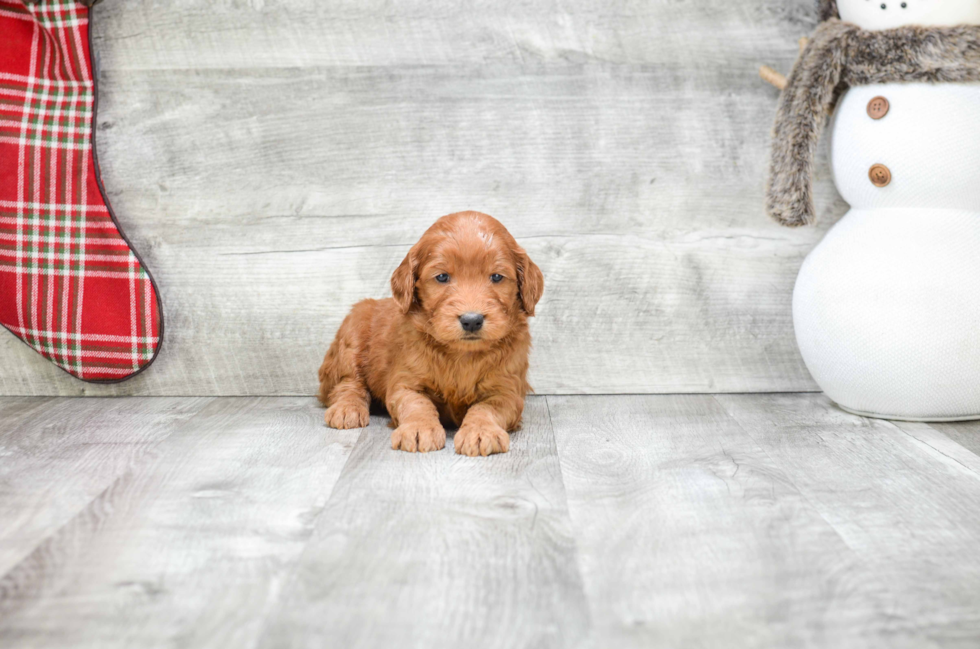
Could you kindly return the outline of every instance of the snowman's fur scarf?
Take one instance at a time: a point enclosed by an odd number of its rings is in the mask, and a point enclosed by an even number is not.
[[[821,22],[834,18],[838,18],[839,16],[836,0],[819,0],[819,13]]]
[[[773,133],[773,145],[767,196],[767,211],[776,221],[788,226],[811,224],[815,219],[811,179],[815,149],[826,121],[842,92],[852,86],[897,82],[980,82],[980,26],[945,27],[941,28],[909,26],[880,31],[867,31],[833,17],[819,26],[795,65],[780,98]],[[832,0],[822,6],[822,10],[837,12]]]

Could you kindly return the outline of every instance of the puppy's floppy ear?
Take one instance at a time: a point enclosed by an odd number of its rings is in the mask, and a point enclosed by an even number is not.
[[[404,259],[394,272],[391,278],[391,287],[394,300],[404,314],[408,313],[412,305],[416,301],[415,294],[415,284],[417,280],[418,263],[417,254],[417,246],[413,246]]]
[[[535,307],[543,292],[543,275],[540,269],[529,257],[523,248],[518,247],[516,251],[517,257],[517,275],[519,296],[524,310],[528,316],[534,316]]]

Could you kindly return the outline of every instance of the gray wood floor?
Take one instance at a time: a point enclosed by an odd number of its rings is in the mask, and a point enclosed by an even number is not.
[[[977,647],[980,633],[980,424],[910,424],[868,420],[841,412],[819,394],[569,397],[530,398],[524,429],[515,435],[510,454],[484,459],[458,457],[450,450],[423,456],[390,451],[385,417],[375,417],[367,430],[340,432],[323,428],[320,408],[309,398],[0,398],[0,647],[18,647],[596,647]]]

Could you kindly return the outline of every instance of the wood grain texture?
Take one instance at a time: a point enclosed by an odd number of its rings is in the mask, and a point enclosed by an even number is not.
[[[867,625],[884,617],[881,602],[856,554],[798,488],[764,445],[758,443],[710,396],[548,397],[594,625],[592,647],[757,647],[858,646]]]
[[[938,455],[940,459],[954,462],[980,476],[980,442],[980,422],[928,423],[896,421],[894,425]]]
[[[474,459],[453,454],[451,439],[443,451],[422,455],[391,451],[389,429],[376,419],[362,435],[317,524],[317,529],[270,619],[258,647],[492,647],[504,649],[577,646],[589,624],[554,441],[543,398],[529,400],[523,430],[513,436],[509,454]]]
[[[360,431],[327,431],[322,424],[322,412],[311,399],[288,399],[220,399],[208,405],[157,446],[154,459],[123,474],[0,580],[0,643],[5,647],[253,647],[263,619],[278,595],[288,568],[301,550]],[[132,413],[145,419],[146,400],[137,400]],[[65,454],[80,455],[79,449],[68,447]]]
[[[328,431],[312,398],[118,399],[0,398],[0,628],[3,649],[62,647],[355,647],[591,648],[672,647],[972,648],[980,644],[980,476],[975,455],[942,432],[952,425],[965,437],[975,424],[911,424],[869,420],[839,411],[820,395],[773,395],[548,396],[529,399],[524,430],[514,435],[510,454],[488,458],[457,457],[450,448],[424,456],[392,451],[384,416],[362,431]]]
[[[209,399],[142,399],[138,401],[114,399],[54,399],[21,398],[0,401],[0,553],[0,575],[5,574],[46,539],[69,521],[123,474],[152,457],[155,449],[185,421],[208,403]]]
[[[439,215],[472,207],[502,219],[543,269],[547,287],[532,329],[536,344],[530,379],[539,393],[787,391],[815,389],[795,347],[789,299],[800,262],[844,207],[831,185],[824,152],[815,176],[825,224],[815,229],[784,230],[765,218],[762,195],[776,92],[756,78],[760,62],[786,70],[796,56],[796,40],[814,25],[812,2],[625,0],[421,2],[417,0],[196,2],[105,2],[96,9],[95,45],[102,63],[98,142],[105,182],[119,218],[160,284],[168,325],[163,351],[153,368],[122,386],[88,386],[64,375],[9,335],[0,336],[0,394],[312,395],[318,363],[349,306],[360,298],[387,296],[389,275],[422,231]]]
[[[883,605],[860,637],[879,646],[976,647],[980,641],[980,553],[976,552],[980,529],[980,475],[971,467],[907,434],[895,423],[858,417],[839,410],[822,395],[763,395],[738,397],[723,395],[716,398],[770,455],[824,519],[828,521],[866,568],[866,587],[876,593]]]
[[[775,4],[754,0],[739,3],[705,0],[695,4],[665,0],[567,0],[557,3],[535,0],[341,0],[325,3],[309,0],[222,0],[206,4],[190,0],[139,0],[123,12],[108,5],[95,9],[105,29],[97,34],[99,44],[112,43],[115,49],[103,55],[104,67],[129,70],[182,69],[437,66],[523,64],[540,62],[579,63],[595,60],[619,64],[674,63],[694,68],[698,62],[723,66],[731,63],[730,54],[757,70],[754,50],[769,50],[776,65],[795,54],[798,37],[811,31],[815,20],[813,3],[795,0]]]
[[[973,422],[962,422],[936,423],[928,424],[928,427],[934,430],[938,433],[956,443],[976,455],[980,455],[980,422],[975,421]],[[899,424],[905,431],[913,426],[904,422]]]

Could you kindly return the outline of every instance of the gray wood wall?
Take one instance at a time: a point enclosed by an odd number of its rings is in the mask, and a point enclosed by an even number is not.
[[[533,327],[532,381],[539,393],[791,391],[815,389],[795,347],[790,310],[792,285],[804,256],[846,208],[832,187],[824,147],[816,195],[824,223],[817,228],[789,230],[769,222],[762,209],[768,142],[777,93],[756,77],[760,62],[787,71],[796,55],[798,37],[811,32],[815,19],[812,0],[464,0],[107,0],[95,9],[95,46],[100,62],[99,150],[106,185],[119,218],[159,282],[166,306],[167,336],[161,356],[146,373],[117,387],[89,386],[67,376],[4,331],[0,333],[0,394],[163,394],[167,395],[312,394],[319,361],[348,307],[359,298],[387,296],[389,274],[432,219],[449,212],[471,208],[495,215],[507,225],[545,272],[546,291]]]

